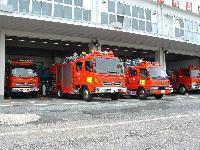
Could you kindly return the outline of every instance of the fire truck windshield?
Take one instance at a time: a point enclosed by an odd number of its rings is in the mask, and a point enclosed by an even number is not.
[[[104,73],[117,74],[121,74],[123,73],[123,69],[122,64],[119,59],[115,58],[97,58],[95,59],[96,65],[96,72],[99,73]]]
[[[167,75],[166,71],[164,69],[160,68],[149,68],[149,75],[154,79],[167,79],[168,76]]]
[[[37,76],[37,75],[36,71],[32,68],[24,67],[16,67],[12,69],[11,72],[13,76],[22,77],[32,77]]]
[[[191,77],[195,78],[200,77],[200,70],[191,70]]]

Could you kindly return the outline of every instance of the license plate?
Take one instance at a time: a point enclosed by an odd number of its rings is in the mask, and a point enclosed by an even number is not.
[[[161,90],[161,93],[164,94],[165,92],[165,90]]]

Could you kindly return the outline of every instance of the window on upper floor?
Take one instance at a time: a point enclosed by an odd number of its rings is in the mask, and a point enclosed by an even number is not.
[[[108,3],[108,12],[112,12],[115,13],[115,1],[111,1],[109,0]]]

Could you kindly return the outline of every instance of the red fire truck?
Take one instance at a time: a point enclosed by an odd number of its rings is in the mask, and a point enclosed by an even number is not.
[[[8,62],[8,64],[6,66],[6,70],[5,89],[5,95],[10,96],[16,95],[21,93],[25,93],[29,94],[33,97],[36,97],[37,93],[39,90],[39,78],[37,74],[37,71],[36,66],[33,61],[29,60],[23,60],[13,59],[12,61]]]
[[[123,65],[119,58],[115,57],[112,52],[93,51],[89,54],[83,54],[80,57],[76,55],[66,58],[66,61],[62,64],[57,64],[52,67],[51,70],[54,75],[55,79],[55,90],[54,90],[57,94],[57,98],[62,98],[64,94],[73,94],[80,95],[82,99],[86,101],[90,101],[93,96],[103,96],[103,95],[111,97],[112,100],[117,100],[121,94],[126,92],[125,81],[125,77],[123,71]]]
[[[167,77],[166,71],[163,71],[165,70],[159,66],[161,65],[157,62],[152,62],[140,60],[139,59],[137,60],[130,60],[125,62],[125,67],[126,77],[125,81],[127,89],[127,95],[129,95],[132,97],[136,95],[136,96],[142,100],[146,99],[147,97],[152,95],[155,96],[156,99],[161,99],[165,93],[165,95],[166,95],[171,93],[170,86],[170,82],[168,78]]]
[[[190,91],[196,90],[200,90],[200,66],[191,65],[190,64],[188,68],[180,68],[179,70],[173,71],[170,72],[170,80],[173,88],[179,92],[181,94],[185,94]]]

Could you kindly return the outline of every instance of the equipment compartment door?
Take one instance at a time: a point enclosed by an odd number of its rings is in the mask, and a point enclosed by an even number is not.
[[[68,63],[69,64],[64,64],[62,70],[63,74],[62,72],[62,87],[65,88],[70,88],[72,86],[72,82],[73,72],[72,64]]]

